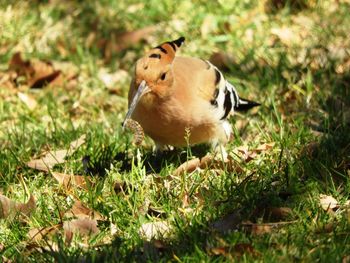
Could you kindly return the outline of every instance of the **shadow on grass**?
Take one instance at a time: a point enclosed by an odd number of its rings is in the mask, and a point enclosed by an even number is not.
[[[91,155],[84,156],[82,161],[83,163],[84,174],[88,175],[104,177],[112,164],[119,164],[119,172],[130,172],[132,168],[133,155],[130,154],[128,150],[122,150],[114,143],[104,147],[100,147]],[[201,158],[210,150],[209,146],[204,144],[191,147],[188,152],[185,148],[180,148],[159,153],[156,153],[152,151],[145,151],[142,149],[139,150],[143,152],[141,161],[146,169],[146,173],[158,173],[165,167],[171,164],[177,166],[186,161],[189,155],[192,155]],[[136,166],[138,163],[138,159],[134,157]],[[133,151],[136,152],[135,148]]]

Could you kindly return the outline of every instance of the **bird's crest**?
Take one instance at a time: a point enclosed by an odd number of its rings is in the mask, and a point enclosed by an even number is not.
[[[170,64],[174,60],[176,52],[181,46],[184,43],[185,39],[184,37],[181,37],[175,40],[166,42],[152,49],[148,52],[148,57],[151,58],[157,58],[161,60],[159,61],[165,64]]]

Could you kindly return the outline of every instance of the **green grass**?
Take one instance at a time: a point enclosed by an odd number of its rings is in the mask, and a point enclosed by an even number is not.
[[[348,36],[350,18],[348,1],[287,1],[286,6],[278,8],[269,1],[179,1],[177,5],[170,1],[106,1],[34,1],[30,4],[25,1],[0,1],[0,192],[13,200],[24,202],[27,197],[21,178],[38,203],[35,210],[28,218],[18,215],[13,218],[0,219],[0,252],[3,258],[18,261],[135,261],[215,261],[320,262],[340,262],[350,254],[350,229],[348,208],[343,206],[334,213],[327,213],[320,207],[319,194],[333,195],[342,205],[350,198],[350,85],[350,40]],[[127,107],[127,92],[135,61],[149,48],[183,35],[187,43],[181,50],[182,55],[208,59],[215,52],[220,51],[231,56],[225,75],[237,88],[242,96],[262,102],[260,109],[232,118],[236,136],[226,147],[240,169],[205,169],[173,178],[169,177],[180,164],[192,155],[204,155],[207,148],[182,149],[158,159],[152,155],[152,141],[148,138],[139,150],[143,157],[137,162],[137,148],[133,146],[131,133],[122,132],[121,123]],[[13,90],[2,85],[1,77],[7,74],[9,59],[19,50],[26,59],[40,59],[70,66],[65,72],[78,72],[77,83],[70,88],[68,83],[34,90],[20,84]],[[69,208],[78,199],[107,218],[99,223],[100,233],[84,241],[75,235],[71,245],[66,245],[62,231],[34,246],[29,244],[28,232],[31,228],[52,226],[61,222],[60,212]],[[62,164],[55,166],[54,171],[91,177],[94,185],[85,190],[76,187],[68,191],[58,185],[51,175],[27,167],[26,163],[47,150],[64,149],[82,134],[87,134],[86,142]],[[292,214],[280,220],[295,222],[261,235],[243,229],[244,222],[267,223],[275,221],[262,213],[270,207],[289,207]],[[103,41],[109,42],[120,33],[155,25],[157,29],[144,41],[138,42],[121,51],[108,53]],[[142,224],[162,220],[171,224],[172,234],[164,239],[147,241],[138,233]],[[251,150],[267,142],[275,142],[273,149],[264,151],[248,163],[234,155],[237,147],[246,144]],[[114,83],[113,93],[98,76],[102,68],[110,73],[125,70],[128,74]],[[17,97],[17,89],[32,96],[39,104],[32,111]],[[228,229],[223,227],[223,219],[232,224]],[[123,187],[115,189],[115,182],[119,182]],[[117,228],[116,234],[111,235],[111,228]],[[188,205],[184,205],[184,197],[188,196]]]

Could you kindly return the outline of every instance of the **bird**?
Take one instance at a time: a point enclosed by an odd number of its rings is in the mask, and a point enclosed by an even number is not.
[[[253,101],[241,98],[232,84],[226,80],[218,68],[208,61],[201,58],[177,56],[176,54],[185,41],[185,37],[181,37],[176,40],[165,42],[146,52],[144,56],[137,60],[128,95],[128,110],[125,117],[123,127],[128,119],[132,119],[140,124],[145,134],[152,138],[158,151],[164,151],[168,146],[177,147],[191,146],[204,143],[211,144],[215,151],[221,153],[223,158],[227,158],[225,147],[231,136],[232,129],[228,119],[236,111],[245,111],[261,104]]]

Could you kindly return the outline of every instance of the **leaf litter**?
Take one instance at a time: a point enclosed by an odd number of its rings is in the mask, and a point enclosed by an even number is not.
[[[225,168],[232,172],[233,171],[239,173],[243,171],[238,162],[237,162],[230,156],[228,156],[228,159],[223,163],[221,159],[217,159],[213,156],[208,154],[200,159],[198,158],[194,158],[181,164],[181,165],[177,167],[173,173],[173,176],[178,176],[184,173],[190,173],[198,169],[221,169],[221,170]],[[247,163],[256,158],[258,154],[260,154],[272,150],[275,144],[273,141],[269,143],[265,143],[258,146],[257,148],[250,150],[247,145],[237,147],[233,151],[234,154],[241,157],[243,161]]]
[[[65,158],[69,155],[74,153],[81,145],[85,143],[86,135],[84,134],[76,140],[72,142],[71,143],[68,149],[66,149],[51,151],[45,154],[42,158],[38,159],[34,159],[28,162],[27,161],[27,166],[31,168],[43,171],[48,172],[57,164],[60,164],[65,162]]]
[[[98,212],[91,209],[86,206],[80,201],[76,200],[71,208],[67,211],[63,213],[62,218],[63,216],[67,219],[58,224],[54,225],[45,227],[33,228],[29,231],[27,235],[29,239],[29,243],[40,244],[42,240],[45,240],[44,245],[48,244],[47,243],[47,238],[59,233],[62,230],[64,235],[66,244],[71,244],[74,235],[87,238],[100,232],[98,225],[98,220],[105,220],[105,218]]]
[[[142,224],[139,230],[139,234],[145,239],[149,241],[151,240],[158,239],[167,238],[170,236],[172,229],[170,223],[164,220],[150,222]]]
[[[28,60],[23,60],[21,53],[17,52],[12,57],[9,63],[9,71],[13,71],[17,73],[17,75],[14,81],[15,83],[18,77],[25,77],[27,84],[30,88],[41,88],[53,81],[61,74],[61,70],[55,70],[50,62],[48,62],[37,60],[30,61]]]
[[[17,214],[24,214],[22,215],[28,216],[34,211],[36,207],[36,203],[35,199],[33,195],[30,195],[30,196],[29,200],[25,203],[20,203],[12,200],[5,196],[1,194],[0,195],[0,218],[8,218],[13,216]]]
[[[58,172],[54,172],[50,171],[51,175],[57,180],[57,182],[67,190],[69,190],[73,187],[76,187],[81,188],[87,190],[89,187],[89,185],[92,185],[92,181],[89,180],[89,177],[85,176],[68,174]]]

